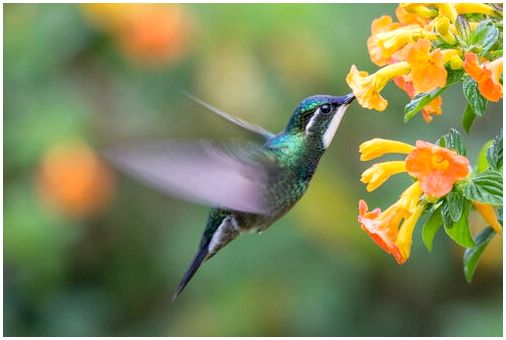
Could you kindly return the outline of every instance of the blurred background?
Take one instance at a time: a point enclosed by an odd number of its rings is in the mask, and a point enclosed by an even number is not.
[[[350,91],[344,81],[352,63],[372,73],[376,68],[369,59],[366,46],[372,20],[384,14],[394,15],[395,5],[366,4],[142,5],[42,5],[4,4],[4,334],[8,336],[415,336],[502,336],[502,238],[497,237],[486,251],[472,284],[466,284],[462,270],[462,251],[440,231],[431,254],[422,246],[419,223],[410,260],[402,267],[373,243],[356,222],[358,199],[365,198],[371,207],[385,208],[395,201],[409,180],[405,175],[396,177],[371,194],[358,180],[370,163],[359,162],[358,144],[375,136],[414,143],[417,138],[433,141],[453,126],[460,130],[464,99],[458,88],[445,92],[442,116],[436,117],[428,126],[419,115],[407,124],[402,123],[406,95],[391,84],[383,91],[390,104],[384,113],[369,111],[352,104],[306,195],[294,209],[262,235],[243,235],[206,263],[174,305],[170,303],[171,294],[193,256],[205,224],[208,208],[169,198],[115,171],[99,155],[106,146],[165,137],[248,138],[238,128],[202,109],[174,90],[176,85],[218,107],[276,132],[283,129],[297,103],[307,96],[323,93],[343,95]],[[491,106],[465,138],[473,163],[483,143],[494,136],[502,125],[502,103]],[[479,216],[471,217],[474,232],[484,226]]]

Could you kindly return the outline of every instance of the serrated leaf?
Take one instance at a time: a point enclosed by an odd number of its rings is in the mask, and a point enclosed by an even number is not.
[[[447,203],[448,207],[448,212],[450,217],[453,222],[458,222],[460,219],[462,215],[465,199],[460,193],[453,191],[452,191],[446,195],[445,199]]]
[[[443,223],[443,219],[441,215],[441,208],[437,208],[432,214],[425,223],[423,227],[422,234],[422,238],[425,246],[429,252],[431,252],[434,238],[437,232],[441,227]]]
[[[503,180],[502,173],[495,170],[489,169],[468,180],[463,186],[463,192],[465,197],[471,200],[496,206],[502,205],[503,187]]]
[[[485,55],[490,49],[496,43],[499,38],[499,30],[493,24],[489,19],[480,23],[472,33],[470,36],[470,44],[480,46],[479,55]]]
[[[466,154],[466,148],[464,143],[462,139],[462,137],[458,131],[452,128],[450,128],[448,133],[447,134],[443,136],[445,142],[443,147],[445,147],[453,150],[460,154],[465,156]]]
[[[473,111],[476,116],[481,116],[485,113],[487,104],[487,100],[481,95],[479,91],[477,82],[470,77],[466,77],[463,82],[463,89],[464,95],[468,102],[470,107]]]
[[[467,104],[462,117],[462,124],[464,129],[468,134],[477,116],[474,112],[474,111],[469,104]]]
[[[406,122],[413,118],[413,117],[427,105],[444,91],[447,88],[438,88],[428,93],[420,93],[413,97],[411,101],[405,106],[404,111],[405,115],[404,118],[404,122]]]
[[[470,233],[468,224],[469,206],[468,204],[465,204],[462,212],[460,220],[454,223],[450,226],[444,225],[445,233],[458,244],[466,248],[474,247],[475,245],[474,241]]]
[[[450,68],[446,68],[447,72],[446,88],[456,82],[461,81],[465,73],[463,69],[453,70]]]
[[[485,249],[495,235],[495,231],[491,227],[487,227],[478,234],[475,240],[476,246],[466,249],[463,256],[464,272],[467,282],[471,283],[474,273]]]
[[[451,227],[454,223],[454,222],[451,217],[448,204],[446,200],[443,200],[443,204],[441,206],[441,216],[445,227]]]
[[[503,135],[501,130],[501,133],[495,137],[492,144],[488,150],[487,149],[486,157],[489,164],[493,169],[499,170],[502,168],[503,162]]]

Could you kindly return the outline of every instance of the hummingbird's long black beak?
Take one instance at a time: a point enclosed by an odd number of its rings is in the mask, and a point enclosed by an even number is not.
[[[346,105],[351,103],[355,98],[355,97],[354,93],[351,93],[343,97],[341,97],[343,100],[343,104],[345,104]]]
[[[344,96],[336,96],[331,98],[332,103],[337,106],[347,105],[351,103],[355,98],[355,95],[352,93],[349,94]]]

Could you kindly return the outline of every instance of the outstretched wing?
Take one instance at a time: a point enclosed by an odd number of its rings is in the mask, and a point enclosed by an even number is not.
[[[125,172],[141,180],[151,186],[167,193],[189,201],[228,208],[234,210],[259,214],[270,214],[271,207],[266,192],[271,176],[277,172],[275,163],[267,157],[263,157],[259,147],[255,145],[220,147],[207,141],[163,141],[132,147],[121,147],[110,149],[105,152],[107,158]]]
[[[236,117],[225,112],[205,102],[200,99],[195,97],[183,90],[179,89],[177,90],[195,102],[206,108],[212,112],[240,127],[254,133],[266,141],[275,136],[274,134],[266,130],[259,126]]]

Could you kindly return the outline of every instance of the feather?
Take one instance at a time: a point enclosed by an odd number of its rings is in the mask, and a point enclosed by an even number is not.
[[[187,92],[178,88],[176,89],[183,94],[196,103],[206,108],[212,112],[234,124],[257,135],[266,141],[270,139],[275,136],[274,134],[257,125],[251,123],[227,113],[207,103],[200,99],[195,97]]]
[[[119,147],[107,150],[105,154],[107,158],[122,170],[151,186],[164,192],[192,202],[222,207],[234,210],[258,214],[270,214],[270,207],[265,189],[268,185],[270,174],[275,173],[276,165],[265,157],[262,159],[259,147],[249,144],[245,146],[228,145],[228,149],[214,145],[207,141],[161,141],[148,144],[129,147]]]

